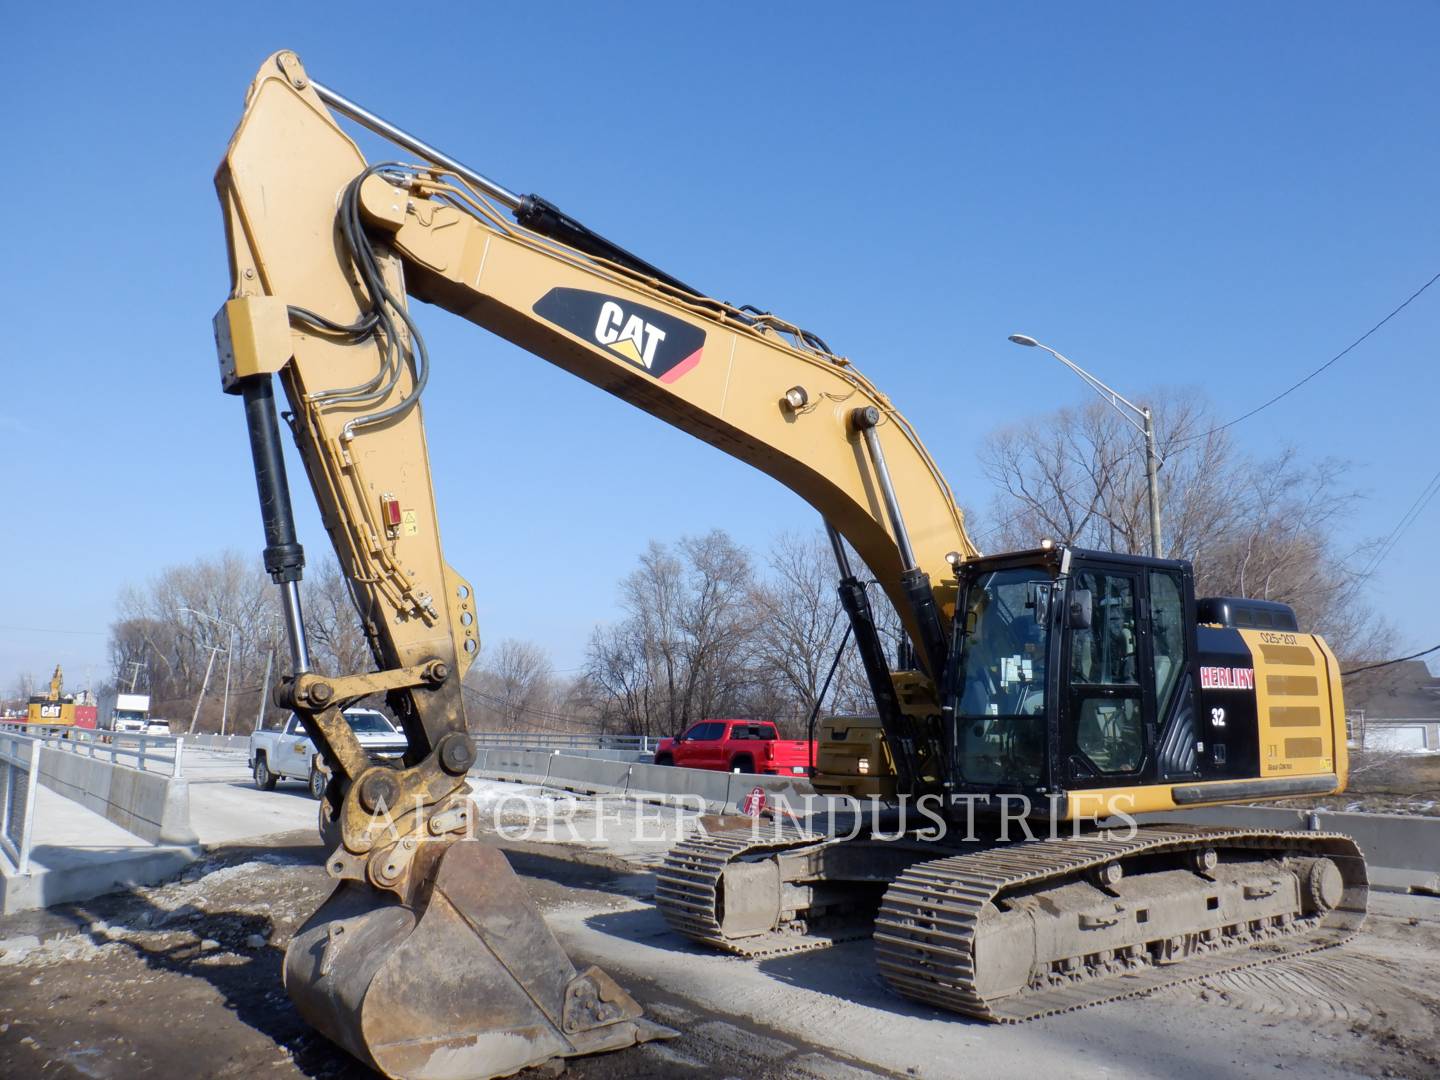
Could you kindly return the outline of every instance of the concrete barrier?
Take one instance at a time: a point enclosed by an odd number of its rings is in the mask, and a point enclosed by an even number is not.
[[[665,766],[637,764],[630,767],[626,793],[642,798],[649,796],[673,798],[682,797],[703,801],[708,809],[715,811],[729,809],[730,773]]]
[[[817,793],[806,776],[776,776],[733,773],[728,776],[729,782],[727,802],[730,809],[738,808],[757,786],[766,792],[768,805],[781,805],[795,813],[804,813],[806,809],[806,796],[815,797]]]
[[[639,763],[652,764],[654,755],[646,752],[627,750],[601,749],[584,749],[580,750],[571,750],[555,751],[559,756],[568,757],[579,757],[621,762],[629,764]]]
[[[552,755],[545,751],[530,751],[501,748],[492,748],[487,751],[485,773],[497,779],[544,785],[547,778]]]
[[[213,750],[249,752],[249,735],[223,735],[202,733],[184,736],[187,746],[196,747]]]
[[[1217,826],[1310,830],[1327,831],[1341,832],[1355,839],[1365,856],[1373,887],[1440,893],[1440,817],[1338,812],[1262,806],[1223,806],[1138,816],[1141,821],[1178,821]]]
[[[595,794],[613,794],[626,792],[632,764],[628,762],[558,754],[551,756],[546,783],[550,786],[580,793]]]
[[[129,832],[151,843],[189,845],[198,843],[191,824],[188,781],[160,774],[145,772],[107,761],[63,753],[48,753],[41,756],[39,772],[41,782],[52,790],[92,810]]]
[[[803,813],[806,797],[816,794],[807,778],[729,773],[617,761],[584,755],[490,748],[480,752],[471,774],[488,778],[554,786],[577,792],[610,794],[621,792],[640,798],[698,800],[711,812],[735,811],[754,788],[761,787],[773,801]],[[1164,814],[1140,815],[1140,821],[1181,821],[1204,825],[1282,829],[1312,829],[1341,832],[1354,838],[1365,854],[1373,886],[1440,893],[1440,817],[1331,812],[1260,806],[1197,807]]]

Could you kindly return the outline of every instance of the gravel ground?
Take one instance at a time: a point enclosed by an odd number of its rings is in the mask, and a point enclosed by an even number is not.
[[[1365,933],[1344,948],[1119,1003],[1013,1027],[986,1027],[891,997],[875,975],[868,942],[756,962],[710,954],[673,937],[649,903],[651,850],[628,850],[624,859],[591,846],[526,844],[511,850],[511,861],[578,966],[598,962],[642,1002],[650,1016],[679,1030],[680,1038],[568,1064],[567,1075],[582,1080],[661,1077],[803,1080],[818,1077],[1032,1077],[1061,1071],[1077,1077],[1248,1077],[1292,1069],[1310,1077],[1440,1076],[1440,900],[1378,894]],[[289,936],[330,891],[311,832],[222,849],[169,884],[0,920],[0,1077],[343,1077],[371,1075],[297,1019],[280,985],[281,958]]]

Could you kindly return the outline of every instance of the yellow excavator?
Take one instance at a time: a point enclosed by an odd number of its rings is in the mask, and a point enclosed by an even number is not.
[[[63,673],[61,665],[57,664],[52,675],[47,695],[30,695],[27,706],[27,722],[36,725],[74,725],[76,717],[75,697],[63,693]]]
[[[407,304],[411,297],[451,311],[773,476],[818,510],[834,543],[839,593],[876,704],[876,717],[827,721],[815,784],[821,791],[871,797],[887,816],[842,836],[808,820],[762,834],[729,818],[673,849],[657,876],[656,902],[672,926],[692,939],[742,956],[793,951],[872,932],[883,978],[902,995],[988,1020],[1020,1020],[1343,941],[1364,920],[1365,864],[1353,841],[1335,834],[1116,823],[1116,816],[1342,790],[1346,773],[1343,710],[1334,656],[1280,604],[1196,597],[1188,563],[1047,546],[982,558],[937,466],[892,403],[819,337],[764,310],[721,303],[600,236],[541,197],[513,192],[311,78],[293,52],[277,52],[260,68],[216,179],[230,249],[232,292],[214,320],[223,389],[243,400],[265,533],[264,565],[282,591],[292,667],[275,696],[302,717],[333,777],[320,811],[334,892],[290,942],[284,982],[303,1017],[362,1061],[393,1077],[495,1077],[555,1058],[621,1048],[666,1033],[602,970],[576,970],[498,850],[465,838],[472,747],[460,683],[480,649],[472,585],[443,558],[420,412],[431,360]],[[289,407],[288,423],[373,651],[376,671],[320,674],[310,664],[298,591],[304,559],[294,525],[273,390],[277,375]],[[410,742],[400,762],[370,762],[340,713],[350,700],[384,691]],[[886,655],[865,584],[877,580],[905,627],[900,657]],[[396,143],[411,161],[367,163],[336,114]],[[1015,834],[1016,818],[1052,828],[1033,841]]]

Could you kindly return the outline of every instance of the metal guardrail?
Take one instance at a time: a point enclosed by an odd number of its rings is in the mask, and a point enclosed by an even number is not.
[[[28,874],[36,793],[39,786],[38,767],[43,747],[42,741],[11,731],[0,731],[0,847],[20,875]]]
[[[622,750],[653,753],[660,740],[654,737],[632,735],[532,733],[518,732],[472,732],[471,736],[477,747],[506,747],[532,749],[589,749]]]
[[[6,722],[0,731],[40,740],[49,748],[92,758],[106,757],[113,763],[145,771],[156,771],[168,766],[172,778],[183,777],[183,755],[184,737],[108,731],[62,725],[40,725]]]

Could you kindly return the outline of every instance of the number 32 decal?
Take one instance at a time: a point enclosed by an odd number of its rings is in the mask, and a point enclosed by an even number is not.
[[[1210,711],[1212,726],[1218,728],[1222,728],[1226,726],[1225,715],[1225,710],[1221,707],[1214,707]]]

